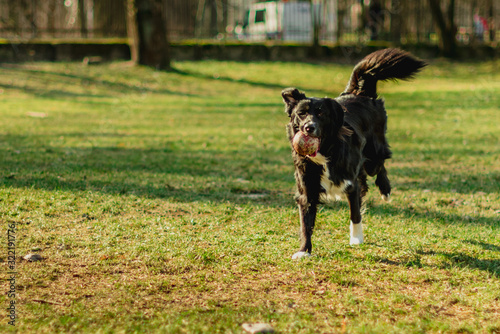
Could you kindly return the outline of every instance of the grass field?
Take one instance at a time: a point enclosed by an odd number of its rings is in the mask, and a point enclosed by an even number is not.
[[[313,96],[336,96],[345,86],[353,66],[328,64],[249,63],[204,61],[175,63],[176,73],[163,73],[122,62],[86,67],[78,63],[35,63],[0,66],[0,197],[2,287],[0,332],[47,333],[242,333],[242,322],[267,322],[279,333],[500,333],[500,62],[454,63],[435,61],[412,82],[379,84],[379,92],[386,100],[389,117],[388,136],[394,155],[387,165],[394,188],[392,203],[382,203],[375,188],[368,193],[364,245],[349,247],[348,204],[339,201],[320,208],[315,231],[313,257],[293,262],[290,256],[299,248],[298,215],[293,199],[294,190],[293,167],[284,129],[287,120],[280,97],[281,88],[295,86]],[[8,297],[8,226],[16,225],[16,255],[15,298]],[[8,325],[10,301],[16,302],[16,326]],[[29,263],[21,258],[30,252],[42,255],[43,261]]]

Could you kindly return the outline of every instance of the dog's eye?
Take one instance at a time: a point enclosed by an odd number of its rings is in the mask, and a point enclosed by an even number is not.
[[[298,110],[296,111],[298,112],[296,112],[298,116],[305,116],[307,114],[306,110],[300,109]]]

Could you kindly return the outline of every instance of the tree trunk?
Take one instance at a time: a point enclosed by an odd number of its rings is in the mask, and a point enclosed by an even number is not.
[[[345,12],[345,9],[341,3],[338,3],[337,6],[337,34],[336,39],[338,43],[340,43],[343,35],[344,29],[343,24]]]
[[[197,8],[196,16],[195,31],[195,36],[196,38],[200,38],[202,37],[203,25],[205,13],[205,0],[199,0]]]
[[[496,23],[494,23],[495,12],[493,2],[493,0],[489,0],[488,7],[489,8],[488,13],[489,34],[489,39],[490,43],[495,42],[496,40],[496,35],[495,37],[496,28],[495,30]]]
[[[132,59],[135,63],[148,66],[153,67],[159,70],[167,70],[171,69],[170,63],[169,46],[167,35],[166,19],[163,14],[164,4],[164,0],[127,0],[127,29]]]
[[[127,0],[126,4],[127,8],[126,7],[127,13],[127,32],[128,42],[130,50],[131,55],[131,59],[134,63],[139,64],[139,38],[137,28],[136,16],[137,12],[135,5],[135,0]]]
[[[436,24],[437,32],[439,37],[440,43],[440,47],[442,52],[445,57],[453,58],[456,57],[456,42],[455,38],[456,28],[454,22],[454,8],[455,0],[450,0],[450,3],[448,7],[448,12],[446,16],[444,14],[441,8],[440,0],[429,0],[430,9],[431,9],[432,16]]]
[[[402,27],[402,20],[401,20],[404,10],[405,3],[396,0],[392,0],[391,4],[390,29],[391,40],[397,43],[401,43]]]
[[[79,0],[78,3],[78,9],[80,24],[80,28],[81,36],[85,38],[87,38],[87,18],[86,11],[85,0]]]
[[[320,46],[319,37],[320,33],[321,23],[319,22],[321,17],[320,12],[319,10],[317,13],[316,9],[320,7],[316,7],[313,0],[309,0],[310,4],[311,16],[312,21],[313,37],[311,51],[311,56],[315,57],[319,56],[320,52]]]

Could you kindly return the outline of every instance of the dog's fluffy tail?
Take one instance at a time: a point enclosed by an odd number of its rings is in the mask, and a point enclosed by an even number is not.
[[[377,94],[376,89],[377,81],[384,80],[411,79],[422,68],[428,64],[414,57],[408,52],[393,48],[376,51],[370,54],[360,61],[355,67],[345,90],[343,94],[353,94],[376,98]]]

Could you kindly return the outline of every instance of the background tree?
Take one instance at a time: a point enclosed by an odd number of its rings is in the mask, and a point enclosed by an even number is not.
[[[326,5],[323,1],[313,0],[309,0],[310,6],[311,17],[313,37],[312,42],[312,46],[310,52],[311,56],[318,56],[320,53],[320,46],[321,14],[321,7]]]
[[[488,2],[489,28],[489,37],[490,41],[494,41],[495,39],[495,35],[496,31],[494,21],[494,15],[495,13],[493,0],[489,0]]]
[[[208,38],[220,37],[220,34],[224,34],[226,25],[228,24],[227,19],[227,15],[229,4],[229,0],[198,0],[196,15],[195,36],[198,38],[203,38],[210,37]]]
[[[446,14],[442,9],[440,0],[429,0],[429,3],[433,19],[436,25],[437,32],[439,37],[439,44],[442,52],[445,57],[450,57],[452,58],[457,56],[456,52],[457,48],[455,36],[457,31],[456,26],[454,22],[455,10],[455,0],[449,0]]]
[[[171,69],[166,20],[164,13],[164,0],[127,0],[127,32],[129,40],[131,52],[131,58],[135,63],[150,66],[162,70],[167,70]]]

